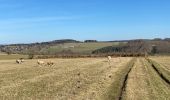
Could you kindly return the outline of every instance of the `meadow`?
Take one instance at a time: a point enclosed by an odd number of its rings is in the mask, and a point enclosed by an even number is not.
[[[5,59],[1,58],[0,63],[0,99],[5,100],[67,100],[154,100],[166,100],[170,99],[170,85],[163,77],[165,77],[168,81],[170,73],[169,68],[170,62],[169,64],[170,57],[163,57],[150,57],[149,60],[141,57],[137,58],[127,57],[112,57],[110,64],[108,63],[107,58],[79,58],[61,59],[57,58],[53,59],[41,59],[42,61],[47,62],[51,61],[55,64],[51,66],[43,65],[37,65],[37,59],[28,60],[30,59],[25,59],[25,63],[17,64],[13,58]],[[152,65],[157,62],[156,68],[159,69],[155,70]],[[166,76],[160,77],[159,71],[166,74],[162,74]]]
[[[91,51],[95,51],[94,50],[109,46],[118,46],[120,44],[124,44],[127,42],[118,43],[120,42],[97,42],[93,43],[94,42],[90,43],[68,43],[58,44],[51,46],[48,48],[44,48],[39,52],[48,52],[52,53],[57,52],[55,53],[59,52],[58,53],[60,52],[69,50],[74,53],[90,54],[93,52]]]

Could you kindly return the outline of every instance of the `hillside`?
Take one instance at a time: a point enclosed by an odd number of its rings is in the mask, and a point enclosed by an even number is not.
[[[83,41],[85,42],[70,39],[58,40],[51,41],[47,42],[38,43],[24,44],[18,44],[4,45],[0,46],[0,51],[4,53],[11,54],[23,54],[30,55],[28,54],[43,55],[52,55],[69,54],[88,55],[95,54],[99,55],[104,54],[111,54],[115,55],[116,54],[120,55],[121,54],[125,55],[129,55],[133,56],[135,54],[139,55],[152,54],[170,54],[170,42],[169,38],[164,39],[164,40],[158,38],[151,40],[145,39],[131,40],[111,41],[107,41],[87,40]]]
[[[35,54],[46,55],[65,54],[91,54],[94,50],[109,46],[114,46],[119,45],[119,42],[99,42],[95,41],[95,42],[91,40],[90,42],[90,40],[83,42],[70,39],[67,39],[63,40],[56,40],[48,42],[37,43],[25,44],[18,44],[4,45],[0,46],[0,51],[5,52],[9,54]],[[125,43],[124,41],[123,43]]]

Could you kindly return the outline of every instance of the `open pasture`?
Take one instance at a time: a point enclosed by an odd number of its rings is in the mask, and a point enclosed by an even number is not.
[[[116,57],[112,57],[109,63],[107,58],[92,58],[58,59],[39,59],[44,62],[52,62],[55,64],[51,66],[45,65],[47,64],[41,65],[37,65],[37,59],[29,60],[25,60],[25,62],[18,64],[13,60],[0,60],[0,99],[9,100],[26,100],[30,99],[37,100],[119,100],[138,100],[142,99],[149,100],[166,100],[170,99],[170,86],[158,73],[152,66],[152,62],[147,61],[145,58]],[[163,64],[153,58],[151,59],[161,64]]]
[[[17,64],[16,65],[15,60],[1,60],[0,63],[0,98],[7,99],[53,99],[66,100],[70,99],[74,100],[89,99],[100,99],[105,98],[105,94],[107,93],[110,86],[113,83],[116,76],[116,72],[123,70],[126,65],[131,59],[132,58],[113,58],[111,64],[110,62],[110,66],[106,58],[81,58],[77,59],[51,59],[43,60],[44,62],[49,61],[55,62],[53,66],[39,65],[37,64],[37,60],[27,60],[23,63],[21,64]]]

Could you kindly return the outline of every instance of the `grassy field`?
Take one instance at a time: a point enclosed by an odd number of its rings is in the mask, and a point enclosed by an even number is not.
[[[170,62],[169,61],[170,57],[153,57],[151,60],[151,61],[153,64],[156,70],[158,70],[158,73],[161,74],[162,77],[166,79],[165,80],[170,84],[170,66],[169,68]]]
[[[64,50],[71,50],[73,52],[80,53],[84,53],[88,54],[97,49],[98,49],[109,46],[114,46],[119,45],[119,42],[101,42],[99,43],[69,43],[59,44],[55,46],[51,46],[50,48],[45,48],[40,51],[43,52],[52,52],[50,53],[55,52],[60,52]]]
[[[88,58],[66,59],[42,59],[46,62],[50,61],[54,62],[54,66],[38,65],[36,59],[31,60],[27,60],[21,64],[16,64],[14,59],[12,60],[8,59],[0,60],[0,99],[5,100],[66,100],[119,100],[117,99],[124,100],[170,100],[170,84],[166,83],[160,76],[153,68],[149,62],[143,58],[138,58],[135,60],[132,58],[116,57],[118,58],[112,58],[110,66],[106,58]],[[160,64],[165,64],[169,65],[168,60],[159,60],[159,58],[154,58],[150,58]],[[170,59],[168,57],[165,59]]]
[[[29,60],[24,63],[20,65],[16,64],[14,60],[4,60],[0,61],[0,72],[1,70],[0,79],[0,85],[1,83],[0,92],[0,98],[7,99],[53,99],[66,100],[70,99],[75,100],[90,99],[99,99],[104,98],[105,92],[106,94],[109,87],[114,81],[114,77],[117,77],[115,73],[118,71],[121,72],[121,71],[130,60],[132,58],[114,58],[112,62],[111,63],[111,68],[109,65],[107,61],[107,59],[103,58],[96,59],[92,58],[87,58],[85,59],[47,59],[55,62],[55,65],[50,67],[46,66],[39,66],[36,64],[36,60]]]
[[[164,81],[151,66],[144,58],[139,58],[135,64],[132,70],[129,74],[128,80],[127,83],[126,91],[124,93],[124,99],[127,100],[169,100],[170,98],[170,85],[165,82]]]

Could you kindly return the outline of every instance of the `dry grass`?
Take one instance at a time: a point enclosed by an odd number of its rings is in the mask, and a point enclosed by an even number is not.
[[[162,74],[162,75],[166,80],[170,82],[170,57],[162,57],[162,59],[159,58],[161,57],[156,57],[158,58],[153,58],[150,60],[152,64],[153,64],[160,74]]]
[[[0,60],[0,100],[26,100],[30,99],[35,100],[112,100],[117,99],[121,90],[120,88],[122,85],[122,81],[127,73],[131,67],[131,63],[130,62],[132,58],[113,58],[110,65],[107,61],[107,58],[79,58],[75,59],[43,59],[41,60],[47,62],[51,61],[55,64],[52,66],[38,65],[36,60],[28,60],[21,64],[16,64],[15,60]],[[147,61],[143,58],[138,58],[134,66],[129,74],[126,86],[126,90],[123,95],[123,99],[130,100],[170,100],[170,86],[165,82],[161,78]],[[166,60],[162,60],[157,58],[160,64],[165,64],[169,65],[168,58],[163,58]],[[162,68],[161,66],[158,67]]]
[[[157,57],[151,57],[151,59],[157,62],[163,66],[160,66],[167,70],[170,71],[170,57],[168,56],[159,56]]]
[[[1,60],[0,63],[0,99],[21,100],[25,99],[42,100],[56,99],[61,100],[80,100],[84,99],[86,100],[90,99],[91,100],[102,99],[102,98],[104,94],[108,93],[108,89],[110,86],[115,80],[116,75],[115,72],[120,71],[129,62],[131,58],[120,58],[122,59],[116,58],[112,59],[111,66],[109,66],[109,65],[106,58],[81,58],[77,59],[47,59],[43,61],[52,61],[56,64],[50,67],[46,66],[41,66],[37,65],[36,60],[28,60],[25,62],[21,64],[17,64],[16,65],[15,60]]]
[[[129,76],[125,93],[124,94],[124,99],[127,100],[169,100],[170,98],[170,86],[162,80],[160,76],[157,73],[151,66],[147,61],[142,58],[139,58],[136,63],[134,67],[129,75]]]

